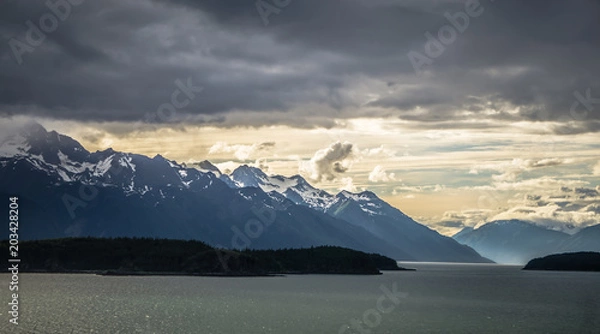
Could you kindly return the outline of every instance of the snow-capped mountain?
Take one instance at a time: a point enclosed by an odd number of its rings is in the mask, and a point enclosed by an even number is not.
[[[278,175],[269,176],[258,168],[246,166],[248,165],[237,167],[229,177],[233,181],[231,186],[236,188],[257,187],[268,193],[276,192],[282,195],[296,204],[303,205],[321,211],[325,211],[331,204],[335,200],[334,196],[323,190],[316,188],[311,185],[300,175],[296,175],[289,177]]]
[[[230,175],[235,187],[257,187],[270,194],[284,197],[299,205],[303,205],[345,221],[354,226],[364,229],[387,243],[401,248],[408,256],[421,259],[425,261],[460,261],[469,262],[471,257],[477,253],[469,248],[457,247],[456,241],[418,223],[404,213],[385,202],[372,192],[366,191],[357,194],[346,191],[333,195],[312,186],[303,178],[298,175],[289,178],[279,175],[269,176],[256,167],[240,166]]]
[[[476,252],[417,223],[370,192],[355,194],[344,192],[333,195],[312,186],[301,176],[268,176],[259,169],[245,166],[238,168],[229,176],[223,174],[208,161],[201,162],[195,169],[160,156],[151,157],[109,150],[89,152],[73,139],[55,132],[48,132],[38,124],[33,123],[0,140],[0,194],[6,196],[19,195],[22,210],[20,232],[21,239],[39,239],[72,236],[127,236],[196,239],[224,247],[239,248],[273,248],[336,245],[387,255],[399,260],[485,262]]]
[[[69,137],[53,132],[48,132],[40,125],[36,123],[30,123],[15,135],[8,137],[0,146],[0,157],[3,165],[26,163],[38,171],[42,171],[53,178],[56,184],[80,182],[90,185],[112,187],[118,187],[129,193],[143,194],[157,186],[169,186],[185,188],[196,187],[209,187],[217,177],[212,173],[204,173],[198,170],[184,167],[159,155],[152,158],[141,155],[117,152],[111,149],[90,153],[77,142]]]

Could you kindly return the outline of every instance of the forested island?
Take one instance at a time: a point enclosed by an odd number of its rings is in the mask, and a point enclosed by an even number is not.
[[[537,258],[530,261],[527,264],[523,269],[526,270],[546,270],[569,271],[600,271],[600,253],[594,252],[576,252],[574,253],[554,254],[541,258]]]
[[[371,254],[335,246],[325,246],[297,249],[263,250],[245,250],[237,251],[214,248],[200,241],[191,241],[147,238],[88,238],[68,238],[47,240],[21,241],[19,244],[20,272],[93,273],[107,275],[196,275],[219,276],[252,276],[294,274],[363,274],[368,275],[381,274],[380,270],[410,270],[397,266],[396,260],[376,254]],[[1,241],[0,247],[9,250],[8,241]]]

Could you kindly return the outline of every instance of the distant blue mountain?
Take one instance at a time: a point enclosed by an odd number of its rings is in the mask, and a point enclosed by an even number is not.
[[[559,249],[560,252],[578,252],[585,251],[600,252],[600,224],[598,225],[591,226],[583,229],[571,236],[560,244]]]
[[[583,229],[574,235],[570,235],[562,232],[551,230],[533,223],[519,220],[502,220],[488,223],[476,229],[468,227],[453,236],[454,239],[473,248],[482,255],[499,263],[514,264],[525,264],[531,259],[545,256],[551,254],[563,252],[590,251],[600,251],[600,225],[593,226]]]
[[[205,160],[194,169],[159,156],[152,157],[109,150],[89,152],[73,139],[55,132],[48,132],[37,123],[32,123],[0,140],[0,196],[16,195],[20,196],[21,222],[19,231],[21,239],[44,239],[70,236],[123,237],[148,237],[201,240],[215,246],[234,248],[280,248],[334,245],[383,254],[399,260],[466,262],[490,262],[472,249],[421,225],[369,192],[357,194],[344,192],[334,195],[313,187],[302,176],[269,176],[259,169],[242,165],[230,175],[222,174],[216,166]]]

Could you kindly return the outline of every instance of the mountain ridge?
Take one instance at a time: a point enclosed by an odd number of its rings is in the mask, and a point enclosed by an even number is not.
[[[21,236],[25,239],[41,239],[80,236],[151,237],[200,240],[211,244],[235,248],[233,244],[258,249],[332,245],[379,253],[401,260],[464,262],[489,262],[470,248],[441,235],[414,221],[370,192],[356,194],[343,192],[333,195],[314,187],[301,176],[269,176],[257,168],[242,166],[230,175],[222,174],[210,161],[203,162],[195,169],[157,155],[153,157],[107,150],[90,152],[71,138],[33,125],[30,129],[0,143],[0,194],[21,196],[28,207],[22,217],[24,222]],[[356,208],[359,217],[353,217],[347,210],[349,203]],[[375,233],[376,225],[381,226],[385,233]],[[28,229],[24,224],[28,221],[33,223]]]
[[[524,264],[532,259],[563,252],[600,251],[600,225],[596,225],[585,228],[572,235],[559,231],[549,229],[531,222],[514,219],[512,220],[502,220],[489,222],[475,229],[470,227],[465,228],[453,236],[454,239],[477,250],[480,254],[497,262],[511,264]]]

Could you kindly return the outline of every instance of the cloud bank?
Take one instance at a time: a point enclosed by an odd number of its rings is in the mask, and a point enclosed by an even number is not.
[[[204,88],[185,104],[187,96],[177,96],[176,121],[220,126],[285,124],[302,127],[331,126],[330,118],[389,117],[418,122],[424,127],[491,127],[508,122],[554,122],[548,130],[559,134],[596,132],[600,130],[600,84],[594,73],[600,73],[600,20],[600,3],[596,1],[480,1],[481,15],[470,19],[469,24],[431,65],[427,76],[417,75],[407,55],[412,51],[425,52],[429,34],[437,36],[439,28],[452,25],[448,17],[465,11],[465,1],[390,1],[384,0],[334,1],[297,1],[269,19],[266,27],[254,3],[240,0],[225,1],[145,0],[126,1],[108,0],[103,2],[86,1],[70,6],[69,15],[57,16],[57,28],[44,34],[44,15],[55,13],[42,1],[6,1],[1,4],[0,51],[0,116],[25,115],[85,121],[141,121],[146,114],[159,112],[162,105],[173,102],[173,94],[182,83]],[[15,48],[15,42],[32,47],[31,52]]]

